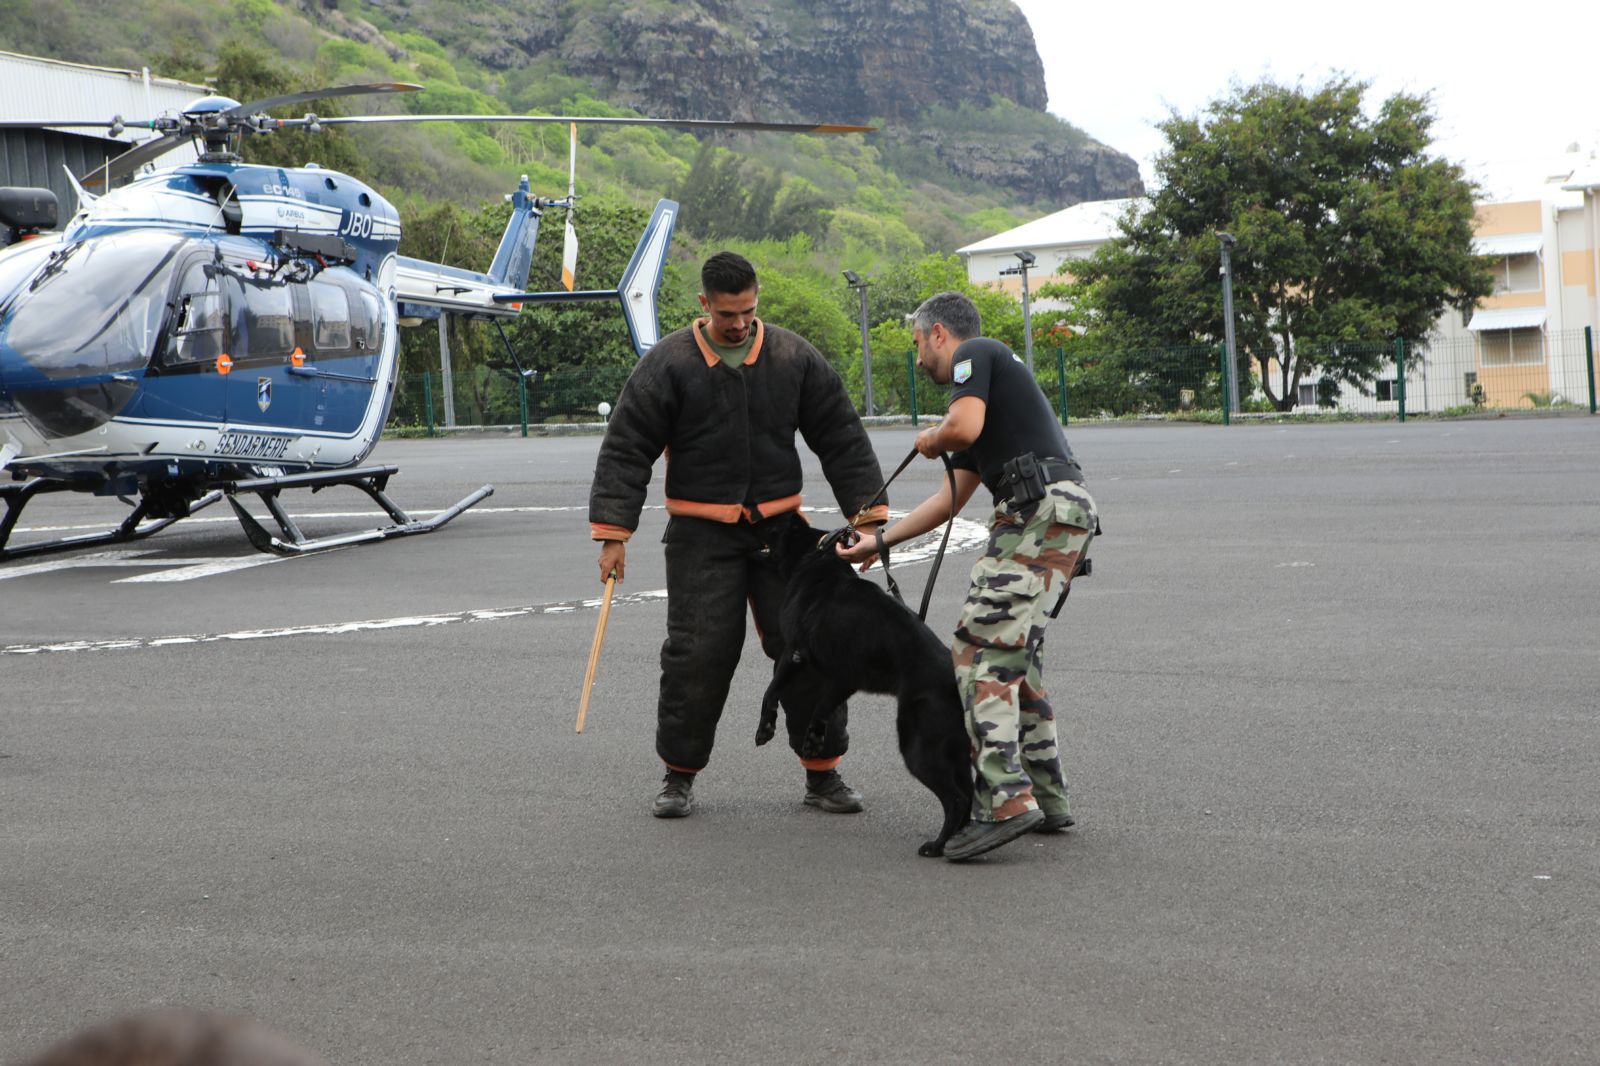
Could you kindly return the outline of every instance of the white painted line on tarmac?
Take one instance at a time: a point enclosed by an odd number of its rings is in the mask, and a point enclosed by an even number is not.
[[[148,564],[173,568],[114,580],[116,584],[137,583],[168,583],[189,581],[270,564],[285,562],[290,557],[256,553],[249,556],[210,560],[196,559],[192,560],[172,559],[150,560]]]
[[[187,645],[311,636],[335,636],[363,632],[430,627],[476,621],[492,621],[597,608],[601,600],[594,598],[553,603],[465,611],[446,614],[417,615],[334,623],[234,631],[214,634],[174,635],[152,638],[126,638],[94,641],[78,640],[32,645],[13,645],[0,647],[0,654],[21,655],[65,652],[131,650]],[[652,602],[666,602],[666,591],[662,589],[638,593],[613,595],[613,606]]]
[[[0,655],[30,655],[47,653],[138,650],[184,645],[314,636],[336,636],[356,633],[492,621],[598,609],[602,599],[595,597],[547,603],[471,610],[441,614],[418,615],[205,634],[179,634],[150,638],[120,638],[101,640],[70,640],[47,643],[0,646]],[[913,565],[929,561],[937,552],[943,527],[894,551],[896,565]],[[971,550],[987,543],[988,531],[982,524],[958,518],[952,531],[949,553]],[[96,562],[80,556],[89,565],[142,565],[135,556],[149,554],[149,548],[95,554]],[[613,606],[666,602],[666,589],[620,594],[613,595]],[[206,560],[186,560],[190,564],[206,565]],[[265,561],[276,561],[276,557],[265,557]]]
[[[587,505],[552,506],[473,507],[461,514],[505,514],[586,511]],[[109,520],[92,524],[22,527],[15,528],[14,534],[40,534],[103,530],[117,523]],[[295,513],[290,516],[297,520],[308,520],[382,517],[381,511],[368,510],[351,512],[315,512]],[[183,518],[182,526],[204,524],[233,524],[238,520],[230,514]],[[415,509],[405,512],[412,517],[424,517],[438,514],[442,509]],[[663,510],[661,505],[647,506],[645,510]]]
[[[123,549],[57,557],[44,562],[8,566],[0,569],[0,581],[71,569],[116,568],[159,568],[156,572],[118,579],[111,583],[136,583],[184,581],[284,561],[283,557],[259,553],[238,557],[217,559],[159,556],[160,549],[146,548],[142,549]]]

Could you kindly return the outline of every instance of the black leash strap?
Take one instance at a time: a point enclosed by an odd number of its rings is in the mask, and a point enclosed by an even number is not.
[[[852,529],[856,527],[869,509],[877,505],[884,496],[890,484],[906,469],[919,453],[914,447],[889,477],[880,487],[861,507],[849,523]]]
[[[950,539],[956,514],[956,486],[953,466],[947,454],[941,453],[950,492],[950,515],[946,523],[940,547],[933,561],[918,613],[919,620],[926,621],[927,614],[938,573]],[[887,587],[897,600],[905,604],[897,584],[890,573],[890,551],[879,526],[874,532],[879,559],[883,568]],[[911,453],[877,493],[880,497],[889,485],[906,467],[918,453],[913,449]]]

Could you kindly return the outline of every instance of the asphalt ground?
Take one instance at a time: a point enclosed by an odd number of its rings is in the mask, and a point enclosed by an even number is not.
[[[486,481],[496,494],[437,534],[228,570],[255,558],[227,513],[210,512],[135,546],[0,563],[0,1062],[114,1015],[170,1003],[245,1011],[340,1064],[507,1063],[1526,1063],[1595,1062],[1600,1011],[1600,720],[1600,419],[1292,425],[1072,427],[1071,436],[1104,515],[1094,566],[1052,628],[1046,656],[1080,825],[1066,835],[1025,838],[967,866],[916,857],[938,808],[898,763],[887,698],[857,699],[845,775],[868,796],[864,814],[832,816],[801,805],[803,774],[783,746],[751,743],[767,668],[751,635],[693,818],[660,822],[646,812],[662,771],[652,749],[658,649],[664,630],[661,510],[647,510],[611,622],[585,733],[573,729],[600,585],[583,509],[598,437],[385,441],[374,459],[402,466],[391,493],[406,508],[442,508]],[[79,497],[41,501],[22,526],[90,526],[117,506]],[[973,550],[947,559],[930,614],[944,630],[954,620]],[[297,515],[363,510],[362,497],[344,489],[290,500]],[[933,490],[940,467],[919,461],[893,491],[899,507]],[[909,450],[909,429],[872,434],[887,470]],[[305,518],[314,533],[359,527],[361,518]],[[928,567],[905,565],[904,585],[919,592]],[[812,502],[827,495],[811,462]]]

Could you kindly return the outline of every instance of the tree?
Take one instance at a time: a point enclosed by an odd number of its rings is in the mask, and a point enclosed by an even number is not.
[[[816,246],[822,243],[833,215],[828,197],[804,179],[786,178],[781,173],[705,143],[682,181],[672,193],[680,205],[680,218],[686,229],[707,240],[783,241],[802,233]]]
[[[1158,125],[1168,144],[1156,161],[1157,189],[1144,208],[1123,218],[1120,237],[1087,262],[1074,263],[1074,293],[1092,315],[1098,337],[1143,346],[1219,343],[1223,333],[1218,231],[1235,236],[1233,288],[1242,382],[1255,363],[1265,395],[1281,410],[1295,404],[1300,380],[1315,376],[1366,388],[1386,361],[1387,345],[1348,343],[1389,338],[1422,339],[1448,305],[1466,309],[1492,290],[1486,266],[1472,253],[1474,187],[1457,164],[1427,155],[1433,118],[1428,97],[1397,94],[1385,100],[1371,118],[1362,110],[1368,83],[1339,77],[1312,91],[1263,81],[1210,104],[1198,118],[1173,115]],[[1141,369],[1159,379],[1161,366]]]
[[[944,291],[960,291],[972,299],[980,315],[984,335],[1000,340],[1019,352],[1023,350],[1023,317],[1020,303],[1001,289],[969,282],[963,261],[956,255],[931,254],[897,262],[881,273],[869,278],[869,325],[874,364],[874,405],[881,411],[908,411],[909,383],[906,356],[912,349],[912,333],[906,319],[926,298]],[[858,328],[846,350],[843,374],[853,397],[864,395],[864,369]],[[923,381],[916,384],[921,411],[941,411],[948,400],[947,389]],[[857,297],[852,290],[835,284],[834,297],[842,312],[853,320],[858,313]]]
[[[173,75],[198,80],[207,75],[215,84],[218,92],[244,102],[248,102],[316,88],[311,80],[287,68],[276,55],[234,40],[224,44],[210,69],[199,66],[189,43],[180,40],[166,58]],[[240,152],[246,162],[274,166],[297,167],[312,159],[323,166],[369,181],[373,171],[367,159],[342,131],[332,127],[318,134],[294,130],[244,137]],[[314,109],[325,118],[345,114],[337,99],[316,100]],[[298,118],[306,113],[309,105],[276,109],[276,117]]]

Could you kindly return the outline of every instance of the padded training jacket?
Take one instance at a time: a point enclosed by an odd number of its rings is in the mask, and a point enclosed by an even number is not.
[[[737,368],[727,366],[708,348],[700,332],[704,319],[668,335],[643,356],[625,384],[601,446],[591,492],[590,517],[592,539],[626,541],[636,529],[655,460],[665,451],[667,512],[729,523],[752,521],[800,509],[802,470],[794,439],[797,431],[817,456],[843,514],[852,517],[882,484],[882,474],[869,440],[837,373],[802,336],[755,320],[751,352]],[[866,518],[880,521],[887,517],[886,501],[879,501]]]

